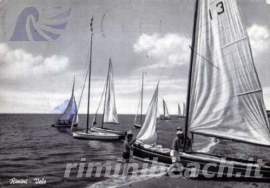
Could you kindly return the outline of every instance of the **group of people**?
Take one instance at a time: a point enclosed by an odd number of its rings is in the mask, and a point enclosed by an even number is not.
[[[172,159],[172,164],[168,171],[170,171],[175,168],[178,168],[181,161],[180,154],[178,153],[184,150],[184,149],[189,150],[187,149],[191,148],[191,141],[189,137],[188,136],[185,142],[185,136],[181,128],[179,126],[176,131],[176,135],[177,135],[173,141],[170,153],[170,155]],[[124,146],[122,156],[124,160],[125,164],[124,169],[124,175],[127,175],[128,173],[128,164],[130,160],[132,150],[132,145],[135,141],[135,139],[133,139],[133,134],[131,130],[129,131],[128,131],[124,142]]]

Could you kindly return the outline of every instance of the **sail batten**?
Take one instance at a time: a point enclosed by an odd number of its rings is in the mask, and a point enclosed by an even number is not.
[[[234,41],[230,43],[225,45],[226,46],[221,47],[222,49],[228,47],[229,47],[229,46],[241,41],[242,40],[244,40],[248,38],[248,36],[246,36],[242,38]]]
[[[238,96],[246,95],[258,92],[262,92],[262,89],[257,89],[259,90],[255,90],[242,93],[238,94]]]
[[[241,19],[240,12],[237,5],[237,0],[199,0],[197,19],[197,27],[195,37],[195,44],[193,54],[193,66],[192,71],[191,86],[188,124],[190,132],[199,134],[208,135],[252,143],[270,146],[270,136],[269,125],[266,113],[261,86],[254,63],[248,36]]]

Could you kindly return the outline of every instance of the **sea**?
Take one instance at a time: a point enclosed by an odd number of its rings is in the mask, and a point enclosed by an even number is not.
[[[20,187],[24,188],[35,187],[78,188],[114,187],[126,184],[135,181],[144,180],[137,176],[136,179],[117,178],[104,177],[104,173],[99,177],[86,177],[84,167],[82,176],[78,178],[78,168],[74,168],[71,172],[68,177],[65,177],[66,168],[68,164],[93,163],[101,163],[99,164],[110,163],[113,167],[121,160],[123,149],[123,140],[115,141],[99,141],[79,140],[73,138],[70,129],[58,129],[51,126],[59,118],[59,114],[0,114],[0,188],[13,187]],[[247,159],[252,157],[255,159],[259,158],[270,162],[270,150],[265,148],[226,140],[218,140],[197,136],[194,141],[193,149],[197,151],[218,155],[232,157],[236,157],[240,159]],[[174,116],[168,121],[160,121],[157,125],[158,143],[164,147],[170,148],[173,140],[176,135],[176,128],[184,126],[185,119]],[[133,127],[134,115],[119,115],[119,125],[105,125],[105,127],[117,130],[132,130],[135,138],[139,131]],[[79,115],[79,122],[78,129],[85,129],[86,125],[86,115]],[[145,170],[140,161],[140,167],[138,170]],[[98,126],[100,125],[101,115],[98,118]],[[12,184],[16,179],[18,184]],[[137,162],[133,158],[131,162]]]

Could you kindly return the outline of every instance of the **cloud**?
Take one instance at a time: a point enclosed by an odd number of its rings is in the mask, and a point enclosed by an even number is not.
[[[266,3],[269,4],[270,4],[270,0],[266,0]]]
[[[268,49],[270,41],[270,34],[268,29],[267,28],[267,27],[255,24],[252,25],[252,26],[247,29],[250,39],[252,49],[254,53],[254,56],[256,56]]]
[[[67,68],[69,63],[69,59],[67,57],[63,56],[53,55],[49,57],[44,57],[40,55],[35,56],[32,54],[22,49],[14,49],[16,50],[10,49],[10,47],[6,44],[1,42],[0,47],[0,60],[1,76],[3,76],[7,78],[13,78],[24,75],[41,75],[53,73],[57,73],[63,71]]]
[[[190,40],[184,37],[177,34],[176,34],[169,33],[163,36],[156,34],[150,35],[146,34],[142,34],[139,38],[137,42],[133,45],[134,52],[139,54],[143,54],[156,60],[154,64],[148,65],[147,68],[157,68],[162,67],[166,64],[166,68],[174,67],[175,65],[179,65],[183,64],[189,60],[189,56],[190,52],[189,47]]]

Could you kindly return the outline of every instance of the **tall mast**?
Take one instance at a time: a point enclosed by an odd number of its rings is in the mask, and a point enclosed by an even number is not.
[[[75,74],[74,77],[73,82],[72,95],[74,95],[75,82]]]
[[[74,77],[73,81],[72,94],[72,108],[70,116],[70,118],[73,111],[73,109],[74,105],[73,107],[75,100],[74,94],[75,82],[75,74]],[[75,114],[76,116],[77,114],[77,108]],[[72,117],[71,123],[73,123],[73,119]]]
[[[142,120],[143,106],[143,93],[144,79],[144,71],[142,74],[142,84],[141,97],[141,114],[140,121],[140,125],[142,125]]]
[[[164,115],[163,113],[165,119],[165,102],[163,98],[163,109]]]
[[[74,115],[71,122],[71,130],[73,130],[73,127],[74,121],[78,113],[78,111],[75,98],[74,95],[75,80],[75,76],[74,74],[73,86],[72,91],[73,101],[75,105],[75,111],[76,109],[75,113],[75,117]]]
[[[184,150],[185,152],[187,142],[188,132],[189,114],[190,101],[191,87],[192,72],[193,68],[193,63],[194,55],[193,50],[195,46],[195,41],[197,25],[198,8],[198,4],[199,0],[196,0],[195,7],[194,15],[193,26],[192,43],[191,49],[190,62],[189,72],[188,85],[187,101],[186,110],[185,128],[185,133],[184,146]]]
[[[106,108],[107,97],[108,85],[109,79],[109,75],[111,67],[111,60],[110,58],[109,63],[108,74],[107,75],[106,86],[105,90],[106,88],[105,93],[104,106],[103,111],[103,115],[101,128],[103,128],[104,122],[105,106]]]
[[[90,25],[91,31],[91,37],[90,52],[89,68],[89,74],[88,89],[88,99],[87,114],[87,119],[86,126],[87,124],[86,133],[88,133],[89,127],[90,111],[90,90],[91,86],[90,88],[91,84],[91,74],[92,58],[92,49],[93,33],[93,22],[94,16],[93,18],[92,16]]]

